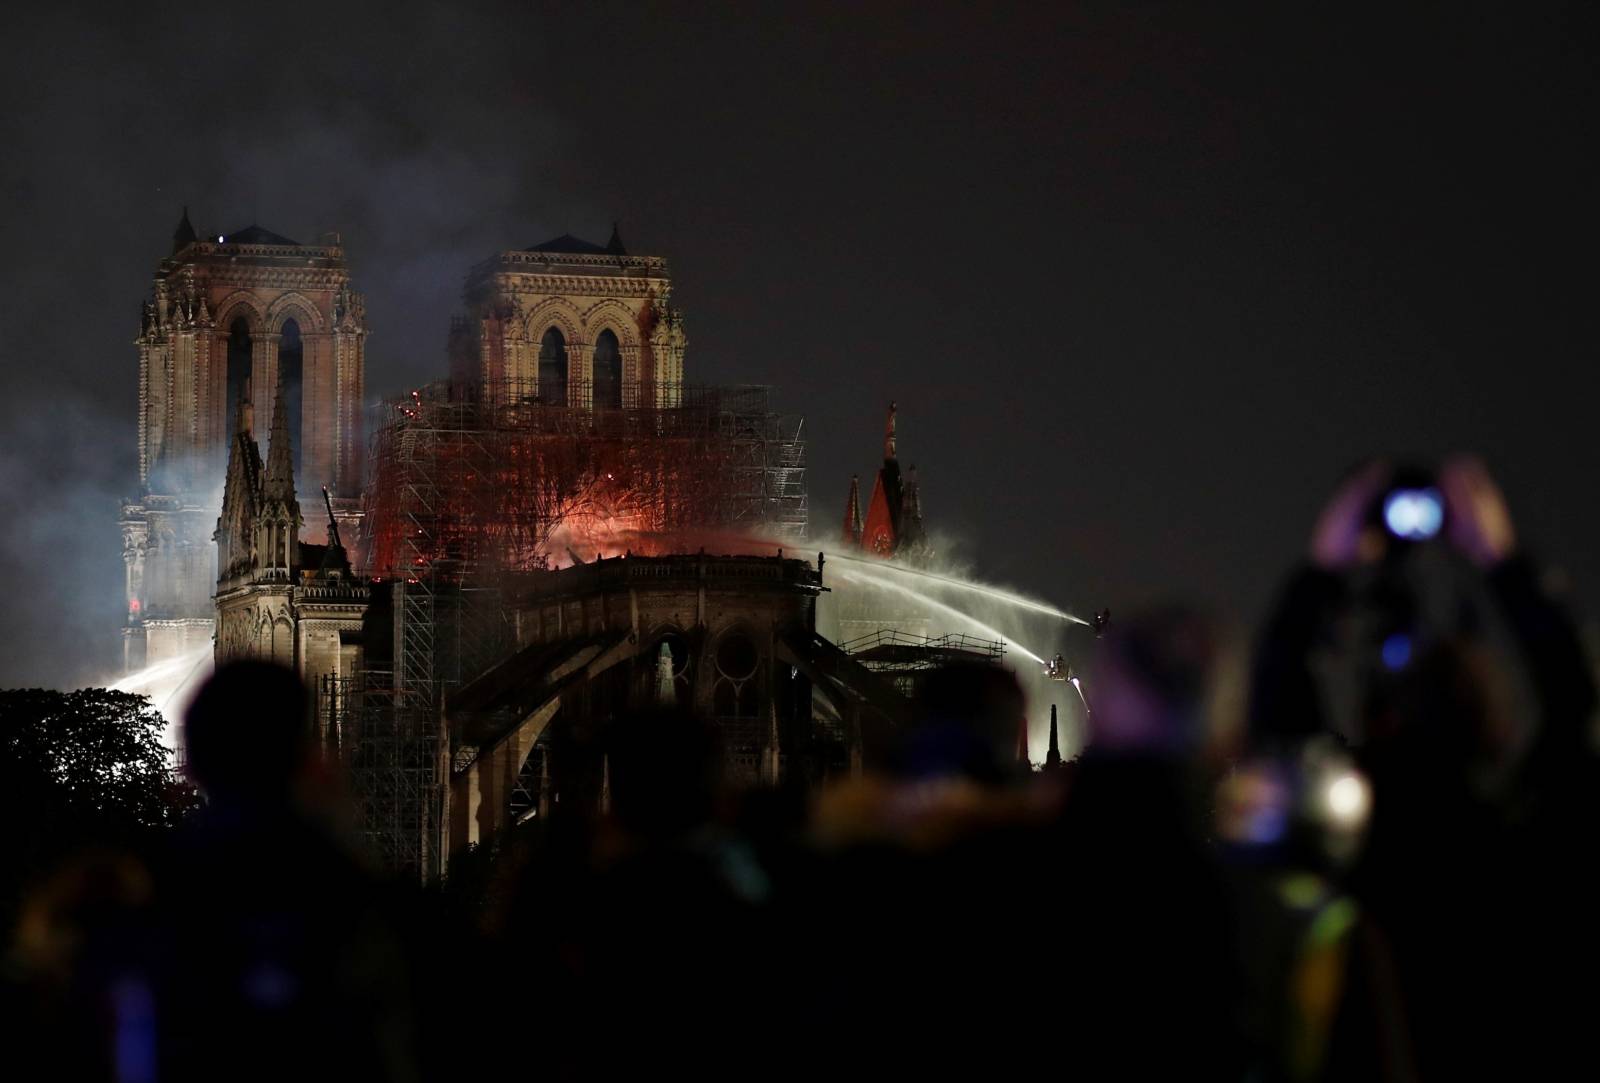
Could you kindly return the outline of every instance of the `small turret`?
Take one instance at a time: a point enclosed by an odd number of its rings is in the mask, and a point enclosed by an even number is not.
[[[173,254],[177,253],[197,240],[197,235],[189,219],[187,204],[185,205],[180,221],[175,229],[173,237]]]
[[[863,524],[860,502],[859,475],[852,475],[845,513],[841,540],[846,547],[859,547],[861,543]]]

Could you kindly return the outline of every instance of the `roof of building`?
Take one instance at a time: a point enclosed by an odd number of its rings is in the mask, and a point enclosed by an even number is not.
[[[603,246],[568,234],[563,235],[530,247],[526,251],[565,254],[627,255],[615,223],[609,243]]]
[[[222,234],[219,243],[292,246],[300,247],[298,242],[254,224],[238,231]]]
[[[558,237],[530,247],[526,251],[566,254],[608,254],[605,247],[573,236],[568,233]]]

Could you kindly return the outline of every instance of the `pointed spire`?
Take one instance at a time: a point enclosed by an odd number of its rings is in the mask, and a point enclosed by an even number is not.
[[[1059,747],[1057,713],[1057,706],[1052,703],[1050,711],[1049,745],[1045,762],[1045,768],[1050,769],[1059,767],[1062,763]]]
[[[841,541],[848,546],[860,546],[863,528],[860,500],[859,475],[852,475],[845,513]]]
[[[235,434],[242,434],[253,440],[254,413],[251,398],[251,381],[248,375],[243,378],[239,399],[236,405]]]
[[[283,381],[280,377],[275,391],[265,477],[264,494],[268,500],[279,499],[295,505],[296,509],[293,467],[293,448],[283,390]]]
[[[233,438],[229,442],[222,505],[213,539],[218,545],[218,584],[223,584],[241,573],[255,551],[252,540],[259,493],[260,455],[253,431],[254,418],[250,394],[250,380],[247,375],[242,384],[236,407]]]
[[[189,218],[187,205],[184,205],[181,219],[174,232],[173,241],[173,253],[175,254],[196,240],[197,236]]]
[[[915,465],[911,465],[902,486],[902,499],[900,521],[900,541],[902,545],[914,545],[922,541],[922,514],[920,502],[920,488]]]
[[[891,402],[888,409],[884,443],[884,456],[885,462],[895,461],[897,456],[896,443],[896,404]]]
[[[1026,716],[1022,714],[1019,718],[1016,758],[1016,762],[1019,768],[1026,771],[1032,771],[1032,765],[1029,751],[1028,732],[1028,725]]]
[[[626,250],[620,237],[618,223],[614,220],[612,233],[606,247],[608,253],[619,256],[626,255]]]

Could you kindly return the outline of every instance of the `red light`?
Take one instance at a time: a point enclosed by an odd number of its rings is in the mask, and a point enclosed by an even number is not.
[[[130,615],[138,615],[141,611],[141,603],[137,598],[129,599],[129,609]]]

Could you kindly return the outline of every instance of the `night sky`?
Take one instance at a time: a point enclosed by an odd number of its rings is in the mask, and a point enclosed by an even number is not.
[[[885,404],[900,402],[902,460],[920,467],[927,520],[980,575],[1082,610],[1185,597],[1246,625],[1259,616],[1335,478],[1363,454],[1480,450],[1505,484],[1525,539],[1570,572],[1590,610],[1600,609],[1596,497],[1594,26],[1580,8],[1438,4],[1423,9],[1131,4],[951,8],[928,6],[485,4],[306,5],[124,5],[117,14],[38,6],[8,21],[0,67],[4,260],[0,528],[8,595],[0,685],[93,681],[111,670],[121,605],[116,498],[134,493],[138,310],[184,203],[203,235],[258,224],[306,242],[338,229],[369,307],[368,388],[391,392],[443,374],[445,333],[470,263],[567,232],[604,242],[615,218],[631,251],[668,256],[690,337],[690,380],[776,384],[782,408],[807,416],[813,527],[835,533],[851,473],[875,468]]]

